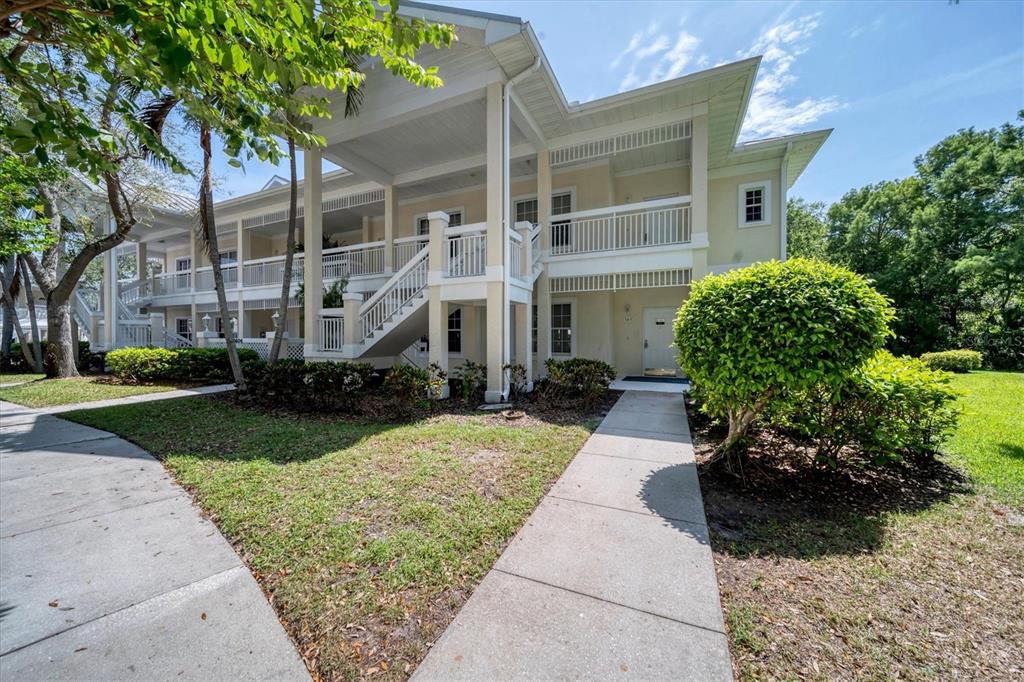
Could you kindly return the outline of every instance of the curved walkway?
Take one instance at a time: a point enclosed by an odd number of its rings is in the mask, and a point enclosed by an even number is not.
[[[519,680],[551,679],[731,680],[732,674],[713,562],[682,395],[629,391],[622,396],[495,564],[417,670],[414,680]]]
[[[309,680],[309,674],[251,574],[213,524],[201,516],[188,495],[148,453],[114,435],[0,401],[0,680],[118,680],[128,678],[163,680]],[[154,394],[124,400],[130,402],[175,396]]]

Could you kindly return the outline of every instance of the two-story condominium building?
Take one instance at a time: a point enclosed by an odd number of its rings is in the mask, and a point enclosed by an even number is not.
[[[402,12],[456,25],[458,41],[446,50],[423,49],[418,60],[438,67],[446,85],[433,91],[416,88],[370,63],[361,112],[347,119],[340,94],[335,117],[315,123],[327,145],[305,151],[299,210],[301,253],[297,258],[287,322],[290,357],[367,361],[383,367],[398,362],[435,362],[451,371],[467,359],[487,364],[487,400],[499,400],[507,391],[506,363],[521,363],[532,379],[548,358],[589,357],[610,361],[621,375],[676,373],[671,323],[692,282],[710,273],[786,256],[786,195],[831,131],[826,130],[737,144],[760,60],[755,57],[582,104],[567,102],[530,24],[513,17],[403,2]],[[160,259],[164,272],[156,277],[106,285],[101,346],[194,344],[231,323],[245,344],[265,353],[281,288],[288,209],[288,184],[275,183],[260,192],[216,203],[216,221],[233,320],[219,321],[210,267],[194,238],[190,214],[160,209],[133,237],[142,261]],[[340,279],[348,280],[342,305],[325,308],[322,291]],[[345,169],[322,174],[323,157]]]

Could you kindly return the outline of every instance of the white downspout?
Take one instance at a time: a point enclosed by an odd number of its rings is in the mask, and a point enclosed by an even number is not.
[[[781,241],[780,250],[780,261],[786,261],[788,257],[788,252],[787,197],[788,163],[790,154],[792,149],[792,142],[788,142],[786,148],[781,165],[780,176],[780,237]]]
[[[511,334],[510,288],[511,258],[509,243],[511,201],[510,194],[510,101],[512,88],[524,78],[540,67],[540,57],[535,57],[534,62],[528,67],[511,78],[503,84],[502,103],[502,231],[503,277],[503,329],[506,337],[503,346],[503,364],[509,364],[511,360],[511,348],[513,341]],[[503,378],[502,388],[505,398],[508,387]]]

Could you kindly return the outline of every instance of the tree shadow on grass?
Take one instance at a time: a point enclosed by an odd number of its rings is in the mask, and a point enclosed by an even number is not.
[[[1011,459],[1024,460],[1024,447],[1015,444],[1007,443],[998,443],[996,447],[998,448],[1000,454],[1004,457]]]
[[[880,467],[859,466],[849,462],[835,471],[815,463],[808,452],[788,439],[769,432],[757,433],[747,452],[742,480],[717,466],[699,467],[700,481],[714,549],[739,558],[771,556],[810,559],[834,555],[860,555],[881,549],[891,513],[918,513],[973,490],[964,473],[934,458]],[[697,435],[698,451],[708,451],[717,440],[704,429]]]

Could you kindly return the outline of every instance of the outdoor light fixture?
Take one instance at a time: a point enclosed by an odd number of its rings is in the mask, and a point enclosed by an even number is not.
[[[627,303],[624,308],[625,310],[625,321],[630,321],[631,319],[631,305]]]
[[[211,319],[208,313],[201,318],[203,322],[204,327],[203,332],[209,332],[209,323]]]

